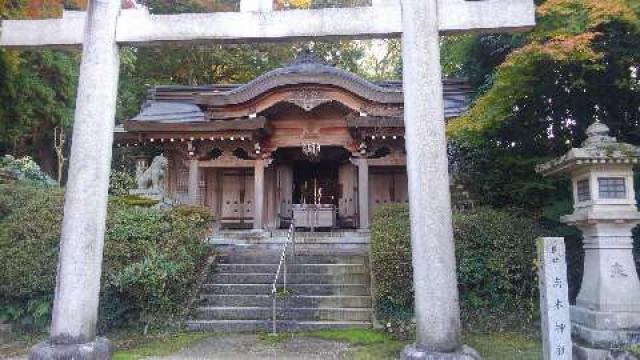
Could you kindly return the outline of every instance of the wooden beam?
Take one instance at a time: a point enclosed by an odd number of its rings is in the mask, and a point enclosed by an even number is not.
[[[116,40],[119,44],[143,46],[161,43],[236,42],[263,42],[313,38],[381,38],[396,37],[401,34],[401,10],[396,0],[383,1],[377,6],[350,8],[331,8],[303,10],[227,12],[166,15],[151,15],[146,8],[122,10],[118,21]],[[469,31],[498,32],[527,30],[535,25],[535,7],[532,0],[489,0],[477,1],[455,0],[440,0],[439,7],[440,31],[445,34]],[[0,36],[0,47],[47,47],[76,46],[81,45],[86,13],[68,11],[59,19],[37,20],[3,20]]]

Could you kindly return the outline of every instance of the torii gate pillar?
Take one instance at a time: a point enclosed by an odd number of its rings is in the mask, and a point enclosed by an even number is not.
[[[402,44],[404,111],[411,228],[411,236],[417,331],[416,343],[407,346],[401,354],[403,360],[415,359],[432,360],[482,359],[475,351],[461,344],[459,303],[458,296],[447,156],[442,82],[441,77],[437,0],[402,0]]]
[[[120,0],[91,0],[89,4],[78,87],[68,181],[66,189],[57,279],[49,340],[37,345],[30,355],[30,359],[86,359],[99,360],[111,358],[112,346],[107,339],[96,337],[96,329],[108,192],[119,70],[119,54],[115,39],[117,19],[121,5]]]

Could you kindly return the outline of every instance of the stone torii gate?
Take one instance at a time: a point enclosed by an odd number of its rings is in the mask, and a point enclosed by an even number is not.
[[[417,327],[416,343],[407,347],[401,356],[405,359],[471,359],[477,357],[472,350],[461,346],[460,323],[449,187],[441,77],[439,35],[469,31],[497,32],[525,30],[535,25],[533,0],[372,0],[372,7],[272,11],[272,0],[241,0],[240,12],[167,15],[149,15],[147,8],[121,10],[120,0],[90,0],[87,12],[66,12],[61,19],[1,21],[0,46],[9,48],[83,46],[66,195],[52,322],[49,339],[35,347],[31,359],[109,359],[112,347],[107,339],[95,338],[110,167],[119,67],[118,46],[123,45],[140,46],[161,43],[205,42],[276,41],[322,37],[373,38],[402,37],[404,107]]]

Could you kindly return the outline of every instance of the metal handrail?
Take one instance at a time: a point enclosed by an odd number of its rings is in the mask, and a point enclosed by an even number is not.
[[[283,283],[284,291],[286,294],[287,286],[287,251],[289,243],[292,243],[292,248],[293,258],[296,254],[295,247],[295,227],[292,221],[288,231],[286,240],[285,240],[281,254],[280,259],[272,285],[272,289],[271,293],[272,297],[272,335],[277,335],[276,322],[276,309],[277,287],[277,282],[280,275],[281,269],[283,270]]]

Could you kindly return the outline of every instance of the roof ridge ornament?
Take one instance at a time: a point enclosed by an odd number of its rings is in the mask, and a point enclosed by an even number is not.
[[[318,65],[333,66],[327,62],[324,58],[315,53],[311,49],[306,49],[299,52],[293,60],[285,66],[294,66],[311,64]]]

